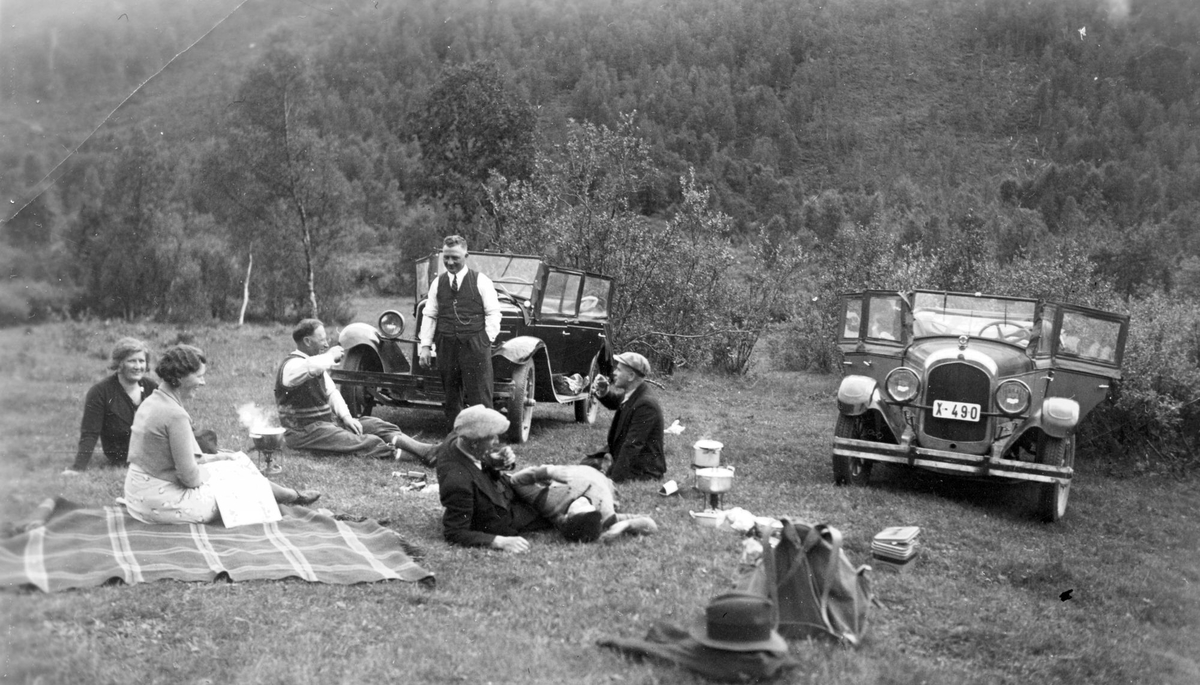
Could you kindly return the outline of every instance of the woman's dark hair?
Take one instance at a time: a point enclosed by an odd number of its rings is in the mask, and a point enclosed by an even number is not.
[[[178,388],[183,378],[198,371],[207,361],[202,351],[191,345],[182,344],[171,347],[163,353],[155,369],[156,373],[161,380],[172,388]]]

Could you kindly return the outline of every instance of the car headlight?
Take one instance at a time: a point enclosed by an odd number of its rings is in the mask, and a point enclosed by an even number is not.
[[[1003,413],[1010,415],[1015,415],[1023,413],[1029,408],[1031,400],[1031,391],[1026,384],[1018,380],[1008,380],[1001,383],[996,390],[995,397],[998,409]]]
[[[379,329],[383,336],[390,338],[397,338],[401,336],[405,327],[404,317],[399,313],[392,310],[387,310],[379,317]]]
[[[885,386],[887,393],[895,402],[908,402],[914,399],[920,392],[920,379],[914,371],[906,367],[898,367],[888,374],[885,381]]]

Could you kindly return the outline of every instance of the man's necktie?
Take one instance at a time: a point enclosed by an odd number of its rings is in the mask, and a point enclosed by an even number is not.
[[[452,293],[458,293],[458,280],[456,275],[451,275],[451,289]]]

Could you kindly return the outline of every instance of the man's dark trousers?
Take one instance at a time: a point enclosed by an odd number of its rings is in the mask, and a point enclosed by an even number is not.
[[[490,344],[485,331],[465,336],[437,335],[437,362],[446,396],[444,407],[447,418],[452,422],[463,407],[481,404],[492,409],[493,375]]]

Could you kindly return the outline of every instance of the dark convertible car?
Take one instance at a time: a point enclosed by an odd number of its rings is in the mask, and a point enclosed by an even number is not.
[[[594,423],[598,406],[588,389],[597,374],[611,372],[612,354],[609,345],[609,309],[614,290],[613,279],[600,275],[546,264],[540,257],[494,253],[471,253],[469,266],[489,276],[495,286],[503,315],[501,329],[492,349],[494,378],[493,400],[496,408],[506,413],[510,421],[509,441],[519,443],[528,440],[534,407],[539,402],[573,403],[577,422]],[[365,323],[354,323],[342,330],[339,341],[346,353],[340,367],[331,373],[354,415],[369,414],[376,405],[440,408],[445,397],[437,368],[423,368],[416,362],[419,331],[429,285],[445,270],[437,253],[416,262],[414,320],[417,325],[410,338],[405,336],[405,317],[392,309],[381,315],[377,328]]]

